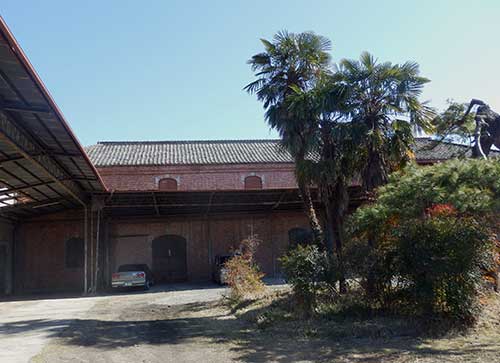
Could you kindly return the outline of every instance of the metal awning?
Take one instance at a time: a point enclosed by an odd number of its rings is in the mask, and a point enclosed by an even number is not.
[[[161,216],[184,215],[203,215],[225,213],[298,209],[302,208],[302,203],[297,189],[278,189],[274,190],[194,191],[161,191],[139,192],[115,192],[106,196],[104,206],[106,215],[115,217],[128,216]]]
[[[67,208],[81,206],[87,203],[91,193],[106,191],[105,187],[98,174],[55,103],[1,17],[0,18],[0,215],[7,218],[18,219],[41,213],[52,212]]]
[[[125,192],[101,193],[104,198],[104,207],[105,215],[113,217],[150,216],[174,216],[189,215],[198,216],[233,213],[265,212],[299,210],[303,210],[303,204],[298,189],[267,189],[263,190],[232,190],[198,191],[157,191],[139,192],[135,191]],[[352,187],[350,191],[352,208],[358,206],[363,200],[363,195],[359,187]],[[311,191],[314,203],[319,205],[318,193],[315,189]]]

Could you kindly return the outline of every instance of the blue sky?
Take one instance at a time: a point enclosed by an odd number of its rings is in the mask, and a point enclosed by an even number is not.
[[[383,61],[401,62],[412,59],[421,65],[422,74],[432,80],[423,97],[442,109],[447,98],[468,102],[473,97],[482,99],[500,112],[500,54],[499,37],[500,0],[368,1],[295,1],[289,0],[217,1],[143,1],[34,1],[1,0],[0,11],[82,143],[86,145],[102,140],[153,140],[270,138],[276,136],[264,122],[262,106],[254,97],[242,91],[243,86],[252,80],[252,74],[245,60],[262,49],[259,38],[271,38],[275,32],[284,29],[295,32],[312,30],[331,39],[333,43],[332,59],[355,58],[366,49]]]

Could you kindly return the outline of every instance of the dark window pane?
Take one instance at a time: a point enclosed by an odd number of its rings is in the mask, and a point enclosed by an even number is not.
[[[65,264],[66,268],[82,268],[84,264],[84,243],[83,239],[79,238],[72,238],[67,240],[65,246]]]

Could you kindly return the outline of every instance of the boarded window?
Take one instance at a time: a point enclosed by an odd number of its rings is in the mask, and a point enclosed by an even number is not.
[[[158,189],[164,191],[176,191],[177,189],[177,182],[175,179],[171,178],[165,178],[160,180],[158,185]]]
[[[289,244],[292,248],[300,244],[301,245],[308,245],[312,243],[313,239],[312,232],[306,229],[302,228],[292,228],[294,229],[290,229],[288,233],[289,237]]]
[[[84,265],[84,242],[82,238],[72,238],[67,240],[65,246],[65,264],[66,268],[82,268]]]
[[[245,189],[262,189],[263,186],[261,177],[256,176],[249,176],[245,178]]]

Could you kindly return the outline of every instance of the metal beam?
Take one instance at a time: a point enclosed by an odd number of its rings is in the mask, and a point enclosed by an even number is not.
[[[61,198],[54,199],[50,199],[37,202],[19,203],[14,204],[10,206],[7,206],[0,208],[0,213],[19,212],[19,208],[26,209],[28,210],[41,208],[61,204],[62,206],[64,202],[67,202],[67,199]]]
[[[284,190],[282,194],[279,199],[276,203],[277,204],[273,205],[272,209],[274,210],[274,209],[278,208],[278,207],[282,202],[284,198],[287,193],[287,190]]]
[[[152,196],[154,204],[155,211],[158,216],[160,216],[160,213],[157,201],[155,194],[156,193],[152,193]]]
[[[275,206],[276,202],[259,202],[237,203],[214,203],[210,205],[213,207],[221,207],[228,206],[226,207],[239,206]],[[208,203],[175,203],[171,204],[157,204],[158,207],[173,207],[171,208],[180,207],[206,207]],[[138,205],[130,204],[115,204],[113,205],[105,205],[104,208],[150,208],[155,206],[152,204],[136,204]],[[299,204],[303,201],[287,201],[285,202],[281,202],[280,205],[288,205]]]
[[[26,159],[25,158],[21,156],[22,157],[16,157],[5,159],[0,159],[0,167],[4,164],[11,162],[18,161]]]
[[[8,188],[4,190],[0,190],[0,196],[3,195],[16,192],[23,191],[27,189],[29,189],[47,185],[55,183],[54,181],[49,181],[45,182],[42,182],[34,184],[18,187]]]
[[[26,134],[11,121],[4,112],[0,112],[0,138],[4,140],[18,152],[37,166],[50,178],[64,189],[70,195],[81,204],[85,205],[85,197],[81,190],[75,182],[71,180],[71,176],[66,173],[57,163]]]
[[[25,186],[29,185],[26,182],[10,172],[6,169],[4,169],[0,168],[0,172],[2,172],[6,174],[10,177],[20,182]],[[15,188],[12,184],[8,183],[5,179],[0,179],[0,185],[4,185],[11,189]],[[21,194],[25,196],[35,200],[39,200],[38,198],[34,197],[30,194],[19,190],[19,194]],[[40,194],[44,195],[47,199],[48,197],[39,191],[35,188],[33,189]]]
[[[17,162],[21,161],[26,160],[26,158],[22,156],[18,156],[20,157],[15,157],[0,159],[0,167],[4,164],[6,164],[12,162]],[[82,155],[71,153],[57,153],[51,152],[46,154],[53,157],[59,156],[57,157],[78,157]],[[97,180],[96,178],[78,177],[74,177],[71,179],[84,180],[89,180],[87,179]],[[81,175],[84,175],[83,171]],[[71,161],[72,159],[74,163],[74,161],[72,158]]]
[[[209,199],[207,209],[205,214],[207,215],[211,212],[210,211],[212,205],[213,199],[216,193],[215,191],[211,193]]]
[[[10,102],[4,102],[0,101],[0,110],[12,111],[19,112],[38,113],[43,114],[50,114],[51,110],[47,108],[43,107],[37,107],[27,106],[20,103]]]

